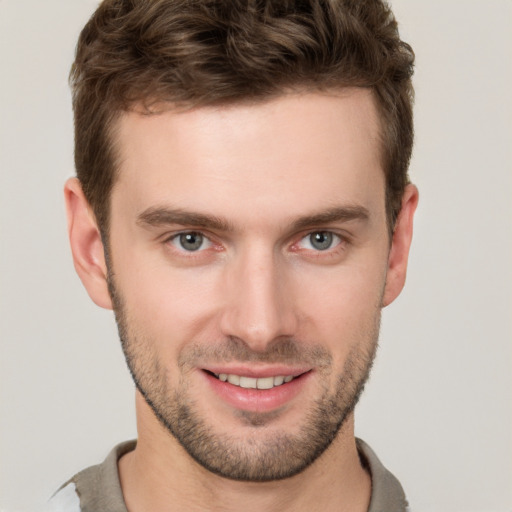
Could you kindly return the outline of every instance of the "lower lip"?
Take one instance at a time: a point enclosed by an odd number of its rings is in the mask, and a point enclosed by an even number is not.
[[[215,393],[224,401],[235,408],[241,410],[255,412],[269,412],[277,409],[289,403],[299,394],[310,377],[311,372],[307,372],[287,383],[266,390],[248,389],[233,385],[227,382],[222,381],[205,371],[201,371]]]

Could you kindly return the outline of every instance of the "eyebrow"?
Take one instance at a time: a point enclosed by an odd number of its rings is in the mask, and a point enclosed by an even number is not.
[[[324,225],[336,222],[346,222],[354,220],[364,221],[368,220],[370,215],[368,209],[362,206],[344,206],[340,207],[334,207],[315,214],[305,216],[298,219],[292,224],[292,229],[296,231],[319,225]]]
[[[206,228],[229,232],[234,230],[233,226],[226,220],[217,216],[184,210],[164,207],[151,207],[141,213],[137,218],[137,224],[155,227],[165,225],[170,225],[174,224],[186,226],[194,226],[202,228]]]
[[[213,229],[218,231],[231,232],[235,231],[234,227],[227,219],[213,215],[179,209],[164,207],[150,207],[137,216],[137,224],[144,226],[155,227],[167,225],[176,225],[191,226],[208,229]],[[344,206],[340,207],[333,207],[315,214],[303,216],[293,222],[291,228],[295,232],[310,227],[329,224],[336,222],[346,222],[354,220],[366,221],[369,217],[369,212],[364,206]]]

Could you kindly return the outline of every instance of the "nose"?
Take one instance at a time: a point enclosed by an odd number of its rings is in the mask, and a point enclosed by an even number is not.
[[[272,251],[261,248],[247,251],[233,262],[225,276],[225,298],[221,321],[221,328],[223,335],[238,338],[254,351],[264,352],[273,341],[283,337],[291,337],[295,335],[298,323],[297,315],[294,309],[294,294],[283,262]]]

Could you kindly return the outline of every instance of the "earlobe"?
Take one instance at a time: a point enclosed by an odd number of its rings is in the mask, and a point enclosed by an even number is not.
[[[98,226],[94,215],[89,204],[84,195],[81,185],[77,178],[71,178],[65,184],[64,191],[68,225],[68,234],[75,268],[90,297],[98,306],[108,309],[113,309],[107,283],[107,269],[103,244]]]
[[[401,210],[397,219],[393,235],[392,242],[389,254],[386,284],[382,304],[383,307],[387,306],[397,298],[404,286],[406,277],[409,252],[413,233],[413,218],[419,199],[419,195],[416,186],[409,184],[406,188],[403,197]]]

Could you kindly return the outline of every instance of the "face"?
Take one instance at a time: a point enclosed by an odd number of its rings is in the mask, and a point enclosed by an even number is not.
[[[262,104],[200,109],[146,116],[128,112],[119,122],[120,173],[111,197],[109,286],[125,354],[137,386],[158,419],[196,461],[208,469],[228,478],[259,481],[285,478],[303,470],[328,448],[355,404],[369,372],[377,342],[379,321],[386,281],[390,243],[386,224],[384,176],[379,157],[377,114],[369,91],[353,90],[334,95],[308,94],[284,96]]]

